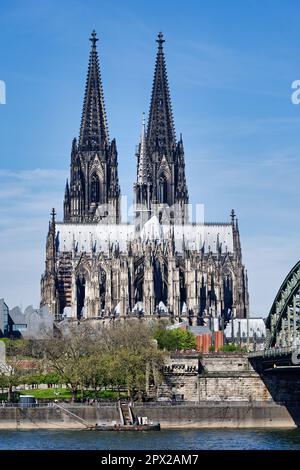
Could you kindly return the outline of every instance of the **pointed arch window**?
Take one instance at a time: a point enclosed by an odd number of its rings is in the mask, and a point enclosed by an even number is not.
[[[135,266],[134,281],[134,301],[135,303],[144,301],[143,300],[144,294],[143,290],[144,276],[144,265],[142,261],[139,261],[136,267]]]
[[[187,293],[185,277],[185,273],[183,269],[180,269],[179,272],[179,280],[180,296],[181,308],[183,304],[187,299]]]
[[[86,279],[83,273],[79,273],[76,280],[76,288],[77,308],[77,319],[79,320],[84,317],[85,298],[86,290]]]
[[[105,308],[106,292],[106,274],[105,270],[101,267],[100,266],[99,273],[99,288],[100,308],[100,313],[102,313]]]
[[[233,281],[231,273],[226,273],[226,274],[223,279],[224,304],[224,308],[223,315],[226,322],[230,320],[232,316],[233,300]]]
[[[92,203],[96,203],[100,202],[100,182],[98,176],[95,174],[93,174],[91,180],[91,201]]]
[[[159,198],[158,198],[160,203],[167,203],[168,197],[168,185],[166,177],[163,175],[162,174],[159,178],[158,190],[158,194]]]

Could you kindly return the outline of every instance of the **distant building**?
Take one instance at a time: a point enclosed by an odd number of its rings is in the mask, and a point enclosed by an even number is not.
[[[11,309],[9,313],[11,325],[10,336],[15,337],[26,339],[43,339],[53,336],[53,315],[51,315],[46,307],[35,309],[31,306],[30,306],[25,309],[24,314],[19,307],[15,307]]]
[[[8,336],[10,328],[9,323],[9,308],[5,302],[3,298],[1,299],[0,300],[0,337],[4,337]]]
[[[183,322],[179,322],[166,326],[167,331],[168,330],[174,330],[179,328],[182,329],[186,330],[187,329],[189,325],[187,321],[181,321]]]
[[[9,308],[2,298],[0,300],[0,337],[31,339],[43,339],[53,336],[53,315],[50,314],[47,307],[44,307],[39,309],[35,309],[31,306],[27,307],[23,313],[19,307],[15,307],[9,311]]]
[[[235,318],[228,322],[226,328],[222,330],[222,322],[220,318],[211,318],[209,322],[209,326],[189,326],[188,322],[185,321],[176,323],[167,327],[168,330],[173,330],[179,328],[188,330],[196,336],[197,351],[207,353],[210,347],[214,346],[215,350],[219,350],[224,344],[228,343],[239,345],[242,347],[247,345],[248,341],[248,327],[249,329],[249,344],[251,349],[262,349],[264,345],[266,337],[266,326],[263,318],[249,318],[249,320],[242,318]]]
[[[227,342],[244,345],[247,343],[248,331],[248,327],[249,327],[249,339],[249,343],[253,345],[253,349],[261,349],[265,341],[266,337],[266,327],[265,322],[263,318],[251,318],[247,321],[247,319],[240,319],[236,318],[229,322],[224,331]],[[249,321],[249,326],[248,325],[248,321]]]

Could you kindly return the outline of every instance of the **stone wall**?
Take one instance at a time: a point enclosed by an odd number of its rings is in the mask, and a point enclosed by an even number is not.
[[[169,399],[177,397],[177,399],[181,399],[191,401],[198,401],[198,378],[200,367],[199,354],[186,355],[180,354],[174,354],[165,360],[165,366],[163,372],[163,380],[157,391],[158,398],[165,399]]]
[[[272,400],[272,397],[266,386],[258,375],[252,371],[247,373],[242,375],[243,374],[234,375],[234,373],[226,373],[215,376],[203,376],[198,378],[198,400],[201,401],[252,401],[256,400],[261,401]]]
[[[235,353],[215,353],[211,354],[203,354],[200,360],[200,368],[204,369],[207,373],[216,372],[236,372],[254,370],[248,360],[247,354]]]
[[[259,427],[266,428],[294,428],[300,421],[300,407],[292,408],[266,402],[246,403],[228,402],[227,404],[219,403],[192,404],[192,405],[151,404],[147,406],[139,405],[134,405],[133,412],[138,416],[147,416],[149,420],[160,423],[162,429],[181,428],[255,428]],[[85,427],[80,420],[73,417],[58,408],[52,407],[30,408],[25,409],[15,408],[0,408],[0,429],[13,429],[17,430],[28,429],[84,429]],[[100,424],[110,424],[114,420],[118,422],[119,416],[116,406],[91,406],[67,407],[70,411],[86,421],[91,425]]]
[[[164,371],[164,378],[162,383],[158,390],[158,398],[163,399],[177,398],[177,400],[192,401],[247,401],[260,400],[267,401],[273,399],[266,385],[258,373],[254,370],[249,362],[246,354],[233,354],[209,354],[201,356],[196,354],[192,355],[175,354],[170,357],[166,363]]]
[[[257,372],[250,363],[246,354],[221,353],[205,354],[179,354],[174,354],[167,360],[162,384],[158,388],[157,393],[159,400],[178,400],[199,402],[204,401],[265,401],[274,401],[280,403],[300,403],[300,373],[297,369],[285,371],[279,368],[272,369],[267,373],[262,374]]]

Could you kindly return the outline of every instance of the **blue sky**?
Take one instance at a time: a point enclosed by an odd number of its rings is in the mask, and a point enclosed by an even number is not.
[[[131,196],[135,169],[135,146],[138,142],[142,111],[148,112],[156,48],[155,38],[159,29],[164,32],[166,40],[165,49],[177,135],[182,131],[185,147],[187,176],[191,202],[205,204],[205,220],[210,221],[228,221],[231,208],[235,208],[239,219],[244,260],[249,274],[251,315],[266,315],[283,277],[299,258],[300,107],[291,103],[291,83],[300,77],[298,2],[269,0],[185,1],[75,1],[0,1],[0,79],[6,82],[7,104],[0,106],[0,296],[4,297],[10,305],[38,305],[40,276],[44,267],[45,240],[50,209],[55,206],[61,219],[64,185],[69,170],[71,141],[78,134],[90,43],[87,38],[94,27],[100,38],[98,42],[110,136],[117,138],[120,178],[122,193]]]

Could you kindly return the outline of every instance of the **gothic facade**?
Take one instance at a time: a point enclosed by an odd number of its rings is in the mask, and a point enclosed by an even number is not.
[[[163,36],[160,32],[157,39],[158,46],[148,122],[147,127],[144,118],[137,153],[137,174],[134,186],[135,212],[133,223],[122,223],[120,212],[120,192],[116,140],[109,140],[99,62],[96,45],[97,37],[93,31],[91,38],[91,48],[79,138],[72,141],[70,179],[66,184],[63,222],[57,221],[53,209],[47,237],[45,270],[41,280],[41,306],[47,305],[58,321],[68,315],[76,320],[89,319],[100,319],[104,322],[132,317],[147,318],[167,317],[175,321],[186,320],[192,325],[201,325],[213,322],[223,326],[233,317],[243,318],[247,316],[249,307],[248,302],[247,274],[243,264],[238,223],[233,210],[228,223],[194,223],[189,220],[189,198],[185,172],[185,163],[183,139],[176,140],[163,45]]]

